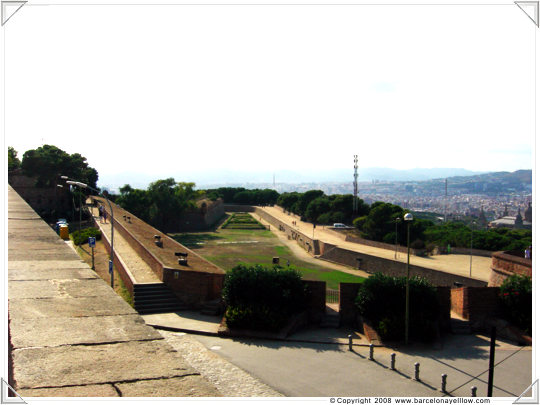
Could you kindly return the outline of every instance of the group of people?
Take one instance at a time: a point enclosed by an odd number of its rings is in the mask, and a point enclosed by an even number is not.
[[[100,224],[101,223],[107,223],[107,215],[106,211],[102,205],[99,205],[98,209],[99,215]]]

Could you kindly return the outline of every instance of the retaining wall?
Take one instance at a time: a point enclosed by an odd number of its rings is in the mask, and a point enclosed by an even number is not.
[[[532,277],[532,260],[517,256],[517,252],[495,252],[492,256],[491,276],[490,277],[489,286],[492,287],[500,286],[505,279],[514,274],[523,275]]]
[[[327,260],[338,263],[357,268],[359,263],[357,259],[360,259],[360,267],[364,270],[370,273],[380,272],[387,275],[394,276],[402,276],[406,275],[406,267],[405,263],[395,261],[352,251],[319,241],[322,253],[321,258]],[[409,268],[411,277],[416,276],[424,277],[431,283],[436,286],[453,286],[455,281],[467,286],[485,286],[488,284],[484,281],[470,278],[410,264]]]

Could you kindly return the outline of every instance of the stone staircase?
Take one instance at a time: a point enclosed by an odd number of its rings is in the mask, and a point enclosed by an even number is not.
[[[223,304],[221,299],[217,299],[212,301],[208,301],[202,304],[200,311],[201,314],[208,315],[221,315],[224,311]]]
[[[323,316],[319,325],[320,328],[339,328],[340,324],[340,318],[338,310],[337,310],[333,308],[327,304],[325,313]]]
[[[142,314],[174,312],[186,309],[186,305],[182,304],[169,288],[163,283],[146,283],[142,284],[134,284],[134,304],[135,310]]]
[[[451,331],[453,334],[462,335],[472,334],[472,330],[470,324],[468,320],[452,317],[450,323]]]

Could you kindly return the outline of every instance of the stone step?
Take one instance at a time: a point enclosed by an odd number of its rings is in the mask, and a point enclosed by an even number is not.
[[[455,318],[452,318],[450,323],[451,331],[454,334],[462,335],[467,334],[472,334],[472,330],[469,321]]]

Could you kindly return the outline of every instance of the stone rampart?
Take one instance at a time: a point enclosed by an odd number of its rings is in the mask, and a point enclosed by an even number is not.
[[[122,236],[135,251],[141,259],[145,261],[161,281],[168,285],[182,302],[193,307],[197,307],[207,300],[212,300],[220,297],[220,293],[216,293],[216,288],[222,288],[225,274],[224,270],[204,259],[194,252],[120,207],[115,205],[114,212],[114,218],[115,232],[119,232]],[[178,264],[177,252],[187,255],[187,265]],[[91,197],[103,205],[108,213],[110,209],[104,199],[100,197]],[[155,236],[160,237],[161,245],[157,246],[155,242]],[[175,279],[173,271],[182,275]],[[183,282],[178,282],[179,278]]]
[[[532,261],[533,260],[518,256],[517,252],[495,252],[492,256],[492,262],[489,286],[492,287],[500,286],[504,280],[514,274],[522,275],[532,277]]]
[[[379,272],[391,276],[406,276],[406,264],[388,259],[352,251],[319,241],[322,252],[321,259],[323,259],[357,268],[359,267],[369,273],[375,273]],[[429,282],[436,286],[453,286],[455,281],[467,286],[485,286],[487,283],[481,280],[474,279],[414,265],[409,265],[410,276],[418,276],[426,278]]]

